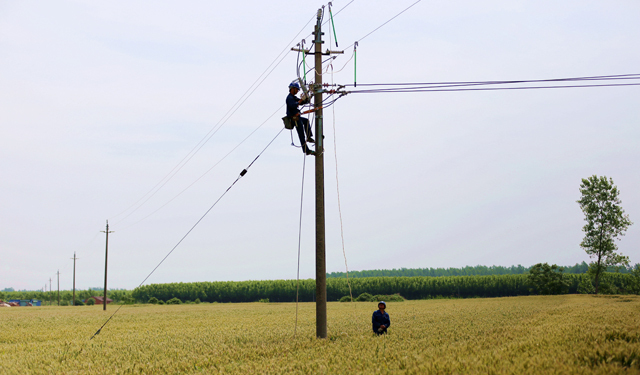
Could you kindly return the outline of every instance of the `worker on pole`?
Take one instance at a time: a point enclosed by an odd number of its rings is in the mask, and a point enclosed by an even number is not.
[[[287,111],[287,116],[295,127],[299,137],[303,152],[307,155],[312,155],[315,153],[308,147],[307,143],[315,143],[308,119],[300,116],[300,112],[298,108],[299,105],[303,105],[309,102],[311,98],[304,97],[300,100],[296,95],[300,89],[298,82],[294,82],[289,85],[289,94],[286,99]]]

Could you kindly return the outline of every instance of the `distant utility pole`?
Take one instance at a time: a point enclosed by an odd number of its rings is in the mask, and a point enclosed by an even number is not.
[[[72,258],[74,262],[73,271],[73,293],[72,302],[72,306],[75,306],[75,284],[76,266],[76,260],[78,259],[76,256],[76,252],[74,252],[74,257]]]
[[[57,274],[57,281],[58,291],[57,298],[58,306],[60,306],[60,292],[59,277],[60,273],[58,269]]]
[[[104,289],[103,310],[106,311],[107,305],[107,276],[108,254],[108,241],[109,233],[113,233],[113,231],[109,231],[109,227],[108,220],[106,222],[106,231],[100,231],[106,234],[105,260],[105,272],[104,285]]]
[[[315,295],[316,305],[316,334],[318,338],[327,338],[327,318],[326,268],[325,217],[324,184],[324,174],[323,115],[322,106],[323,100],[322,59],[323,55],[339,54],[343,51],[330,51],[322,52],[322,38],[321,23],[324,9],[319,9],[317,15],[317,22],[313,31],[315,48],[313,53],[309,50],[304,50],[304,54],[315,54],[315,81],[313,86],[314,92],[314,105],[316,109],[315,120],[315,131],[316,135],[315,148],[315,174],[316,206],[316,291]],[[303,50],[293,48],[294,52]]]
[[[50,299],[50,307],[52,304],[52,283],[51,285],[52,280],[51,277],[49,281],[50,283],[49,295]]]

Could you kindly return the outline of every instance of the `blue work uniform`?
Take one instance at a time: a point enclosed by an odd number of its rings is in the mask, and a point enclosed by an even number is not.
[[[299,137],[303,152],[306,153],[309,149],[306,143],[306,139],[312,137],[312,132],[307,118],[299,117],[297,121],[292,118],[296,115],[300,113],[298,108],[299,104],[299,98],[292,94],[290,92],[286,99],[287,113],[287,117],[291,119],[292,123],[294,124]]]
[[[387,312],[381,313],[380,310],[377,310],[373,313],[372,318],[372,325],[373,331],[377,334],[387,333],[386,332],[387,329],[390,325],[390,318],[388,313]],[[385,325],[385,327],[382,332],[377,331],[381,325]]]

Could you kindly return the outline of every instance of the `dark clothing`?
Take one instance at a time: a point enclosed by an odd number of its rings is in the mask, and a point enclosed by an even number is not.
[[[291,118],[300,112],[298,109],[299,102],[299,98],[298,98],[294,95],[290,93],[289,94],[286,99],[287,111],[287,117]]]
[[[300,117],[296,120],[292,119],[295,115],[300,113],[298,108],[299,104],[299,99],[293,94],[289,93],[286,99],[287,113],[287,117],[291,118],[292,123],[293,123],[299,136],[300,142],[302,147],[302,151],[306,153],[309,149],[306,143],[307,139],[313,137],[309,122],[307,118]],[[302,103],[309,102],[307,100]]]
[[[300,142],[302,146],[303,152],[307,153],[305,152],[309,149],[306,143],[306,139],[307,135],[310,139],[312,137],[312,133],[311,128],[309,122],[307,118],[299,117],[297,121],[292,119],[292,121],[294,124],[297,132],[299,136]],[[304,135],[306,131],[306,136]]]
[[[381,310],[377,310],[373,313],[372,318],[372,325],[373,331],[377,334],[387,333],[386,332],[387,329],[390,325],[390,318],[388,313],[384,312],[384,314],[379,311]],[[377,331],[381,325],[385,325],[385,327],[382,332]]]

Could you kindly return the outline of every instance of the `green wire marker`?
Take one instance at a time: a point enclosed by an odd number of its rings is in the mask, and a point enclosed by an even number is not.
[[[356,55],[357,50],[358,42],[355,42],[354,45],[354,87],[358,86],[357,85],[356,80],[357,75],[356,77],[357,58],[357,53]]]
[[[331,3],[329,3],[329,10],[330,16],[333,32],[334,38],[336,43],[336,47],[338,47],[337,35],[336,35],[334,22],[332,13],[331,8]]]
[[[303,44],[302,52],[303,58],[303,62],[304,82],[306,82],[306,66],[305,55],[306,57],[304,50],[304,46]]]

